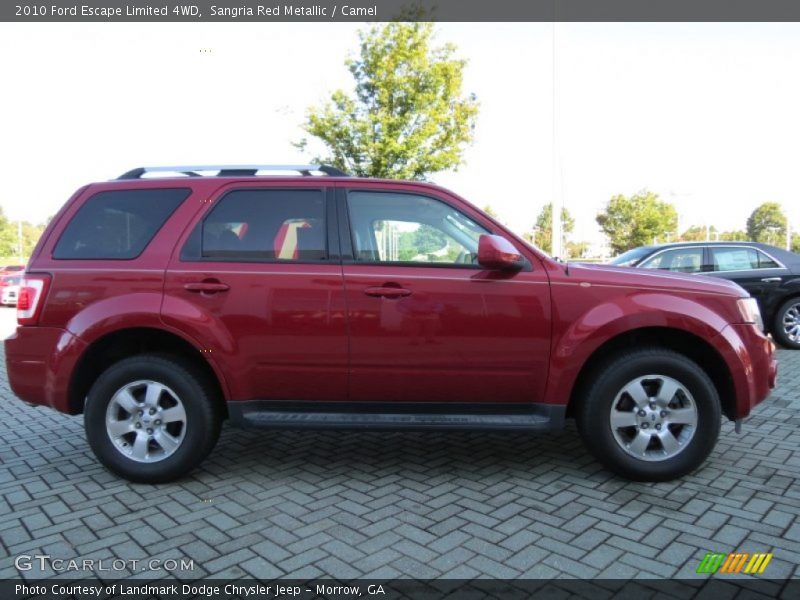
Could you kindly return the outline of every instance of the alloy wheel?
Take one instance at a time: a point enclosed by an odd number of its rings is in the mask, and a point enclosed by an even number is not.
[[[663,461],[674,457],[685,449],[694,436],[698,422],[697,406],[689,390],[676,379],[662,375],[646,375],[629,381],[618,393],[611,407],[609,418],[614,439],[622,450],[639,460],[652,461]]]
[[[126,457],[137,462],[152,463],[161,461],[172,455],[180,446],[185,436],[187,424],[186,412],[183,404],[177,394],[168,387],[155,381],[147,380],[139,380],[125,385],[113,395],[106,411],[106,431],[115,448]]]

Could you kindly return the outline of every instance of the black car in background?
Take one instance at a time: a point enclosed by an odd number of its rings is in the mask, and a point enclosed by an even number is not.
[[[728,279],[737,283],[747,290],[759,302],[766,331],[771,333],[776,341],[787,348],[800,349],[800,255],[767,244],[752,242],[682,242],[676,243],[638,247],[620,255],[609,262],[614,265],[688,273],[695,273]]]

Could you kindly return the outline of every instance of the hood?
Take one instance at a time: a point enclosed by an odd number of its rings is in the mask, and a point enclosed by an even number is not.
[[[729,280],[698,274],[685,274],[663,271],[614,266],[579,263],[570,263],[569,268],[570,277],[580,279],[595,284],[621,285],[639,288],[650,288],[705,293],[709,293],[739,297],[746,297],[750,295],[740,286]]]

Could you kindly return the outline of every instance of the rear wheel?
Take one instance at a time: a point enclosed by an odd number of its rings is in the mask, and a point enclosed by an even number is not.
[[[597,369],[577,412],[579,430],[588,448],[607,468],[625,477],[636,480],[663,481],[674,479],[691,472],[703,463],[715,445],[720,430],[721,412],[718,394],[707,374],[695,363],[684,356],[669,350],[654,348],[634,351],[616,356]]]
[[[84,415],[87,438],[97,458],[110,470],[132,481],[150,483],[171,481],[185,475],[204,459],[216,443],[221,425],[218,405],[203,377],[189,366],[174,358],[156,355],[139,355],[115,363],[98,378],[88,394]]]
[[[800,349],[800,297],[796,297],[788,300],[781,305],[777,310],[772,331],[773,335],[778,342],[785,347],[792,349]]]

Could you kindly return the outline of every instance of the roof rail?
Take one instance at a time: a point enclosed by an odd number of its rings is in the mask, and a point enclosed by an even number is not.
[[[330,176],[336,176],[345,177],[350,175],[332,166],[314,164],[308,165],[206,165],[141,167],[133,169],[116,178],[120,180],[142,179],[146,173],[175,173],[192,177],[211,176],[226,177],[255,176],[264,171],[295,171],[304,176],[312,176],[315,172]]]

